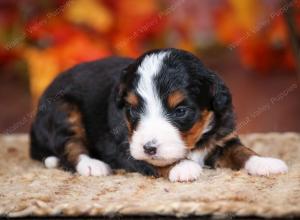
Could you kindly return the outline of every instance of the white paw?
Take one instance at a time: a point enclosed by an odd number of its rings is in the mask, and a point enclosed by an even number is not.
[[[251,156],[248,160],[245,165],[245,168],[249,174],[254,175],[267,176],[271,174],[273,174],[286,173],[288,170],[288,168],[284,161],[275,158],[265,157],[255,156]]]
[[[56,157],[54,156],[51,156],[47,157],[44,161],[45,167],[49,169],[55,168],[58,167],[59,161],[60,160]]]
[[[169,180],[173,182],[185,182],[197,180],[200,176],[202,172],[202,167],[197,163],[193,161],[189,160],[184,160],[180,162],[171,169],[169,173]]]
[[[90,158],[89,156],[85,155],[80,155],[79,157],[79,161],[76,167],[76,170],[80,175],[85,176],[106,176],[110,174],[111,172],[109,165],[99,160]]]

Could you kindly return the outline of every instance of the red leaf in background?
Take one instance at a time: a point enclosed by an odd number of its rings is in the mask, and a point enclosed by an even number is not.
[[[3,65],[8,65],[13,61],[21,57],[19,55],[15,50],[11,50],[4,47],[0,46],[0,66]]]
[[[272,70],[276,70],[280,69],[285,70],[290,70],[290,71],[295,69],[295,61],[292,52],[289,39],[283,17],[279,16],[274,19],[265,29],[252,35],[238,46],[238,50],[241,55],[241,60],[244,65],[248,68],[257,70],[262,73],[267,74],[271,74]]]
[[[46,18],[41,18],[30,22],[27,24],[25,29],[26,31],[27,37],[33,41],[37,41],[45,39],[49,39],[53,45],[64,43],[66,43],[70,38],[71,37],[75,35],[84,35],[84,32],[79,28],[59,18],[54,18],[50,20]]]

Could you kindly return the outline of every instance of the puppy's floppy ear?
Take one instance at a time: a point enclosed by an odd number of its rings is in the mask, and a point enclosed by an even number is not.
[[[231,108],[232,104],[232,100],[231,95],[229,90],[221,79],[214,73],[210,71],[211,73],[209,79],[211,86],[211,93],[213,97],[212,102],[212,107],[216,112],[220,112],[225,110],[227,107]]]
[[[232,98],[231,94],[229,90],[223,81],[219,76],[214,73],[213,72],[210,76],[211,85],[213,85],[210,87],[212,91],[211,90],[212,97],[211,102],[211,106],[213,110],[215,115],[216,128],[216,137],[221,138],[226,136],[234,131],[236,126],[235,121],[235,115],[233,109],[232,102]]]
[[[117,90],[116,94],[117,94],[116,98],[116,102],[118,107],[121,108],[125,105],[125,103],[124,99],[127,94],[128,91],[133,89],[134,80],[138,78],[135,72],[137,63],[131,63],[124,69],[122,71],[120,78],[119,85],[117,86]]]
[[[117,86],[116,91],[115,102],[116,100],[117,106],[118,108],[122,108],[123,107],[125,103],[124,102],[124,98],[126,94],[127,89],[126,86],[126,81],[127,69],[123,69],[120,77],[119,84]]]

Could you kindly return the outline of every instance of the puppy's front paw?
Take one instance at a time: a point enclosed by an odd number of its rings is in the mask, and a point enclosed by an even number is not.
[[[288,170],[288,168],[284,161],[275,158],[265,157],[255,156],[251,156],[248,160],[245,165],[245,168],[249,174],[253,175],[268,176],[272,174],[286,173]]]
[[[169,173],[169,180],[173,182],[185,182],[197,180],[200,176],[202,172],[202,167],[197,163],[193,161],[189,160],[184,160],[180,162],[171,169]]]
[[[85,176],[106,176],[110,174],[111,172],[109,165],[99,160],[91,158],[86,155],[80,155],[78,165],[77,163],[76,170],[80,175]]]

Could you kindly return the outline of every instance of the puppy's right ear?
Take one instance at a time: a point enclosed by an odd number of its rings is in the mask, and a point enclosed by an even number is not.
[[[127,90],[126,85],[126,81],[127,69],[123,69],[120,78],[118,86],[117,84],[116,93],[116,101],[115,99],[118,108],[123,108],[123,107],[125,104],[124,100],[126,93]]]

